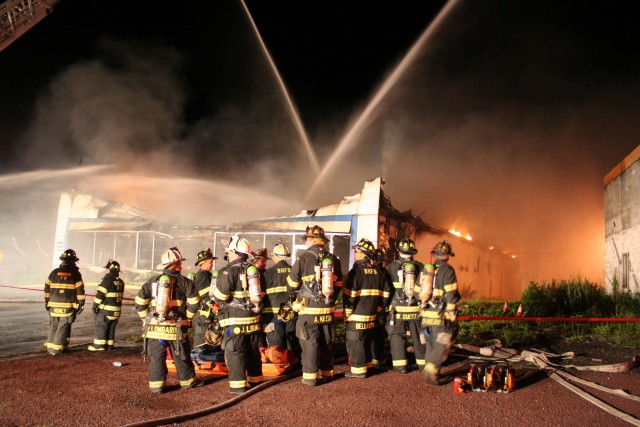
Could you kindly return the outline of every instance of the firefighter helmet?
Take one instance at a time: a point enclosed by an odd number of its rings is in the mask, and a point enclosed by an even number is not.
[[[407,255],[412,255],[417,253],[418,252],[415,247],[415,244],[413,240],[409,238],[402,238],[397,244],[397,250],[401,253]]]
[[[385,251],[381,248],[377,248],[374,252],[374,261],[378,262],[382,262],[385,261],[386,257]]]
[[[449,242],[445,240],[442,241],[437,243],[434,247],[431,252],[434,255],[438,257],[444,257],[455,256],[455,255],[452,250],[452,246],[450,242]]]
[[[359,251],[360,251],[370,258],[373,259],[375,250],[374,246],[371,241],[365,238],[363,238],[354,246],[352,247]]]
[[[177,247],[173,247],[165,251],[161,256],[161,264],[156,268],[162,268],[187,260],[183,258],[178,248]]]
[[[252,254],[255,260],[256,259],[261,259],[259,258],[267,259],[267,249],[265,248],[261,248]]]
[[[317,225],[313,225],[315,226],[307,226],[306,229],[304,238],[306,239],[311,238],[316,238],[324,240],[326,242],[327,240],[324,229]]]
[[[197,254],[197,261],[194,266],[198,266],[200,265],[205,261],[209,259],[217,259],[217,257],[214,257],[210,248],[209,249],[201,251]]]
[[[272,255],[280,257],[290,257],[291,255],[288,248],[283,244],[278,244],[274,246],[273,251],[271,254]]]
[[[252,253],[250,244],[247,240],[238,236],[233,236],[229,242],[227,248],[225,248],[225,252],[234,252],[240,254],[251,255]]]
[[[116,261],[112,259],[109,259],[109,260],[105,266],[105,268],[110,270],[113,269],[120,271],[120,264]]]
[[[76,254],[76,252],[72,249],[67,249],[60,255],[59,259],[66,262],[75,262],[79,261],[79,259]]]

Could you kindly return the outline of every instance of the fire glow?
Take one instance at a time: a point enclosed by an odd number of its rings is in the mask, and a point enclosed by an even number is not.
[[[469,234],[465,234],[467,235],[463,236],[462,232],[458,231],[454,229],[451,229],[450,228],[449,233],[454,235],[465,239],[471,241],[472,239],[471,235]]]

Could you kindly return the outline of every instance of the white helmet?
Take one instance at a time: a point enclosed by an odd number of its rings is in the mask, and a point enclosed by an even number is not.
[[[288,248],[283,244],[280,243],[276,245],[275,246],[272,253],[271,254],[275,256],[282,257],[289,257],[291,256]]]
[[[186,260],[182,256],[178,248],[177,247],[173,247],[165,251],[161,256],[161,263],[157,267],[158,269],[167,267],[175,263],[180,262]]]
[[[234,252],[240,254],[252,255],[251,246],[247,240],[238,236],[233,236],[224,252]]]

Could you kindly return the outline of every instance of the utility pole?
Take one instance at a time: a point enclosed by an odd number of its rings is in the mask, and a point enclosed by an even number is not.
[[[53,11],[53,6],[61,0],[5,0],[0,6],[0,51],[2,51]]]

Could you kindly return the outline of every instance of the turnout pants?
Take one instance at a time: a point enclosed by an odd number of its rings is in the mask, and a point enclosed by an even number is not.
[[[94,331],[95,330],[93,343],[93,347],[97,350],[106,350],[114,348],[115,334],[116,326],[118,322],[118,319],[109,319],[103,309],[96,315]]]
[[[333,377],[333,361],[332,344],[335,333],[335,327],[333,323],[329,324],[314,324],[312,315],[310,320],[303,319],[306,316],[300,316],[297,323],[296,334],[299,340],[302,351],[301,358],[303,373],[303,379],[317,379],[319,370],[321,376],[329,379]]]
[[[208,325],[206,322],[207,319],[203,316],[202,316],[200,312],[197,312],[193,319],[192,323],[194,326],[194,332],[193,345],[194,349],[202,346],[206,343],[205,338],[205,333],[207,329]]]
[[[428,327],[424,332],[426,339],[426,350],[425,359],[426,363],[432,364],[439,370],[446,360],[458,334],[459,326],[457,322],[451,323],[447,321],[443,321],[447,324],[443,326],[436,326]]]
[[[263,329],[265,333],[266,338],[266,342],[268,346],[276,346],[284,348],[287,348],[287,339],[286,324],[280,320],[273,318],[267,322],[263,323]]]
[[[289,350],[293,351],[296,356],[300,361],[302,351],[298,337],[296,335],[296,328],[298,317],[297,313],[294,317],[285,324],[287,347]]]
[[[371,347],[374,328],[361,330],[356,329],[356,325],[354,321],[347,324],[346,337],[346,347],[350,360],[351,368],[351,372],[355,374],[366,374],[368,368],[371,364],[372,357],[371,354]]]
[[[173,341],[153,339],[148,339],[147,346],[147,354],[150,360],[148,375],[149,387],[151,390],[158,389],[163,389],[166,385],[166,379],[168,371],[166,364],[166,353],[168,348],[175,364],[176,369],[179,380],[182,387],[188,387],[195,379],[195,370],[190,355],[190,346],[188,340],[184,339],[180,341]]]
[[[386,322],[386,316],[379,314],[376,319],[375,326],[372,333],[371,347],[372,357],[372,363],[376,365],[380,365],[384,364],[386,360],[385,349],[385,344],[387,333],[385,328]]]
[[[48,337],[46,344],[47,349],[50,354],[58,354],[67,350],[70,342],[71,330],[72,323],[75,321],[76,315],[74,314],[69,317],[60,317],[50,316],[50,325]]]
[[[391,325],[389,319],[386,326],[389,335],[390,345],[393,367],[406,367],[408,364],[406,346],[407,329],[409,330],[415,354],[416,362],[421,370],[426,363],[424,358],[426,346],[420,341],[421,328],[419,320],[395,320],[395,325]]]
[[[228,370],[228,377],[230,389],[242,389],[251,384],[259,384],[263,379],[261,358],[259,349],[260,337],[260,333],[241,335],[233,334],[233,329],[235,326],[225,328],[225,332],[222,345],[225,352],[225,360]]]

